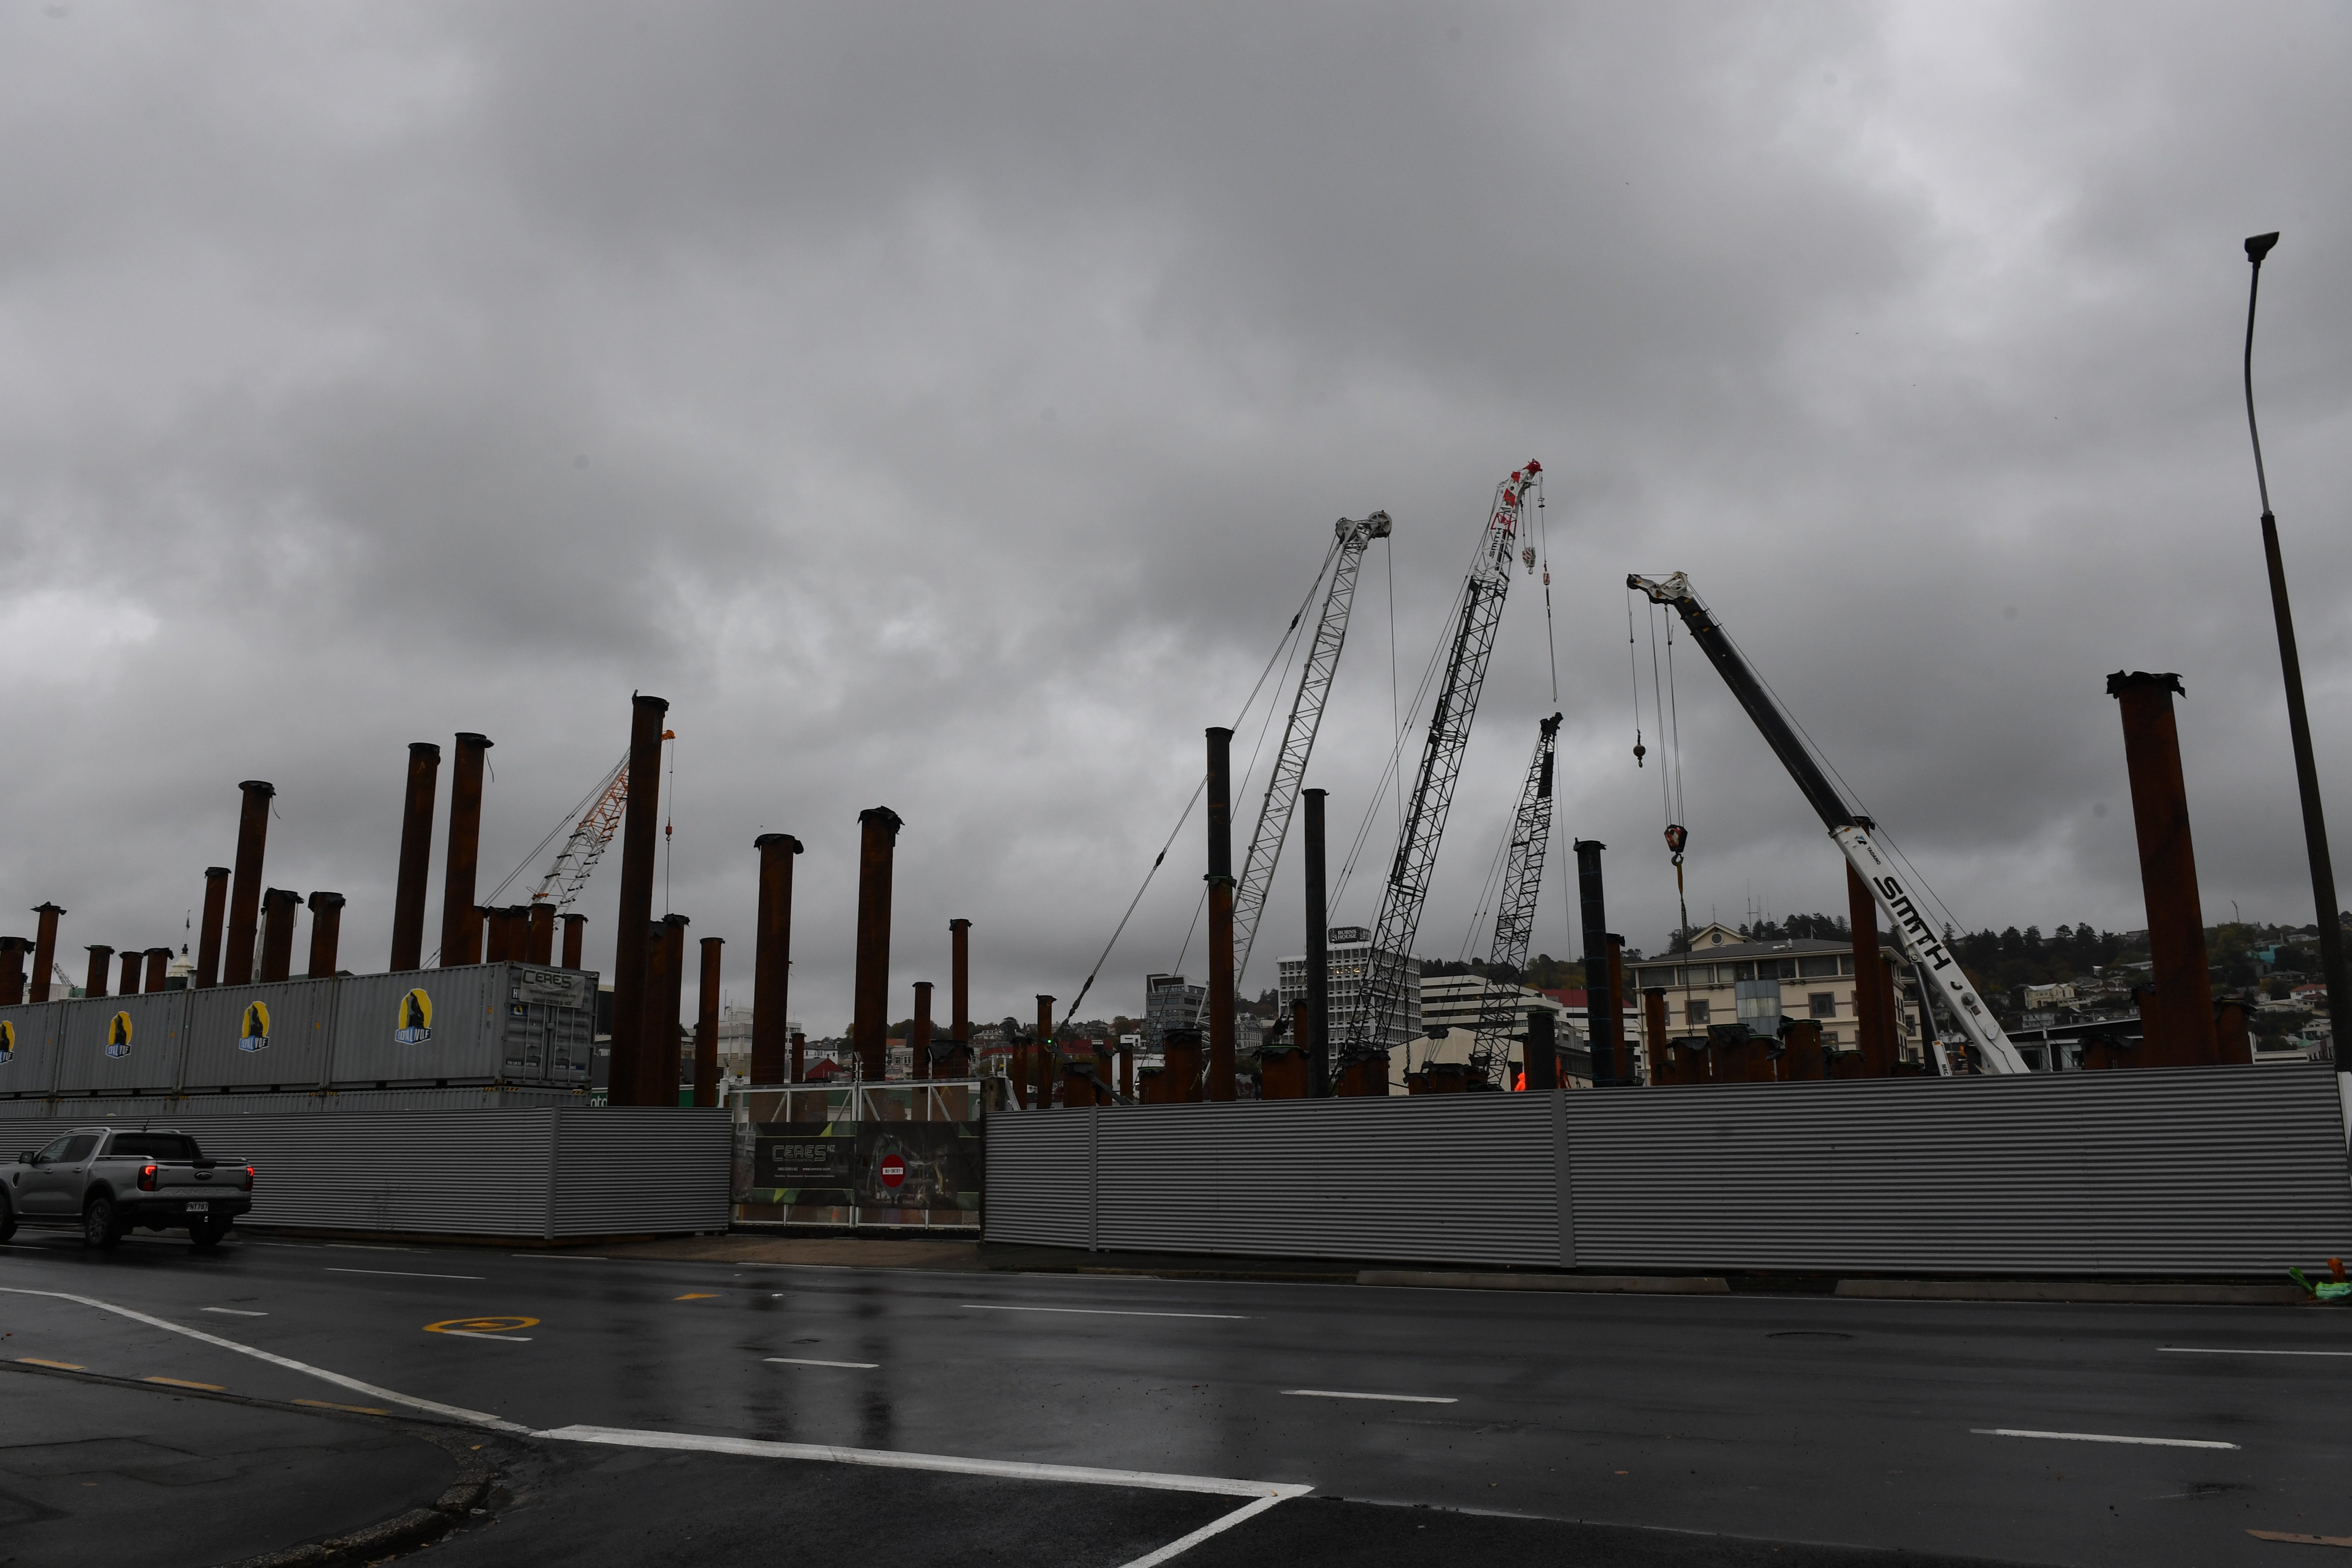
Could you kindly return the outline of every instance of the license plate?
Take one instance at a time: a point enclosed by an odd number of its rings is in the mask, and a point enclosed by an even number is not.
[[[186,1212],[193,1213],[208,1213],[209,1207],[208,1202],[198,1201],[186,1203]]]

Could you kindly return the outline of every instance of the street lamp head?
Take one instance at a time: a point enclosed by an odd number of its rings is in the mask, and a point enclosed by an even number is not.
[[[2281,238],[2278,231],[2247,237],[2244,242],[2245,252],[2250,261],[2258,267]]]

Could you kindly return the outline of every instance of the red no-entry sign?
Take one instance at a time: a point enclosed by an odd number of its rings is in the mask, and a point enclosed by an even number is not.
[[[902,1156],[894,1153],[887,1155],[882,1159],[879,1168],[880,1179],[885,1187],[895,1190],[902,1184],[907,1176],[907,1163]]]

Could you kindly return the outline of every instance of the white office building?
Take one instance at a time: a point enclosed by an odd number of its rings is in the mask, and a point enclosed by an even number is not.
[[[1421,1037],[1423,1030],[1423,987],[1418,959],[1374,951],[1368,928],[1342,926],[1330,928],[1327,948],[1330,1029],[1334,1046],[1343,1043],[1361,1001],[1368,973],[1395,997],[1381,1042],[1393,1050]],[[1278,998],[1286,1012],[1307,998],[1307,960],[1301,955],[1279,960]]]

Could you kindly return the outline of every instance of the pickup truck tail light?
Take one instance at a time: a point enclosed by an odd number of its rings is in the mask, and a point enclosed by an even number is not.
[[[152,1192],[157,1189],[158,1169],[156,1164],[150,1163],[142,1166],[137,1176],[137,1184],[140,1190]]]
[[[244,1168],[242,1185],[244,1190],[249,1192],[253,1190],[255,1179],[255,1170],[250,1164]]]

